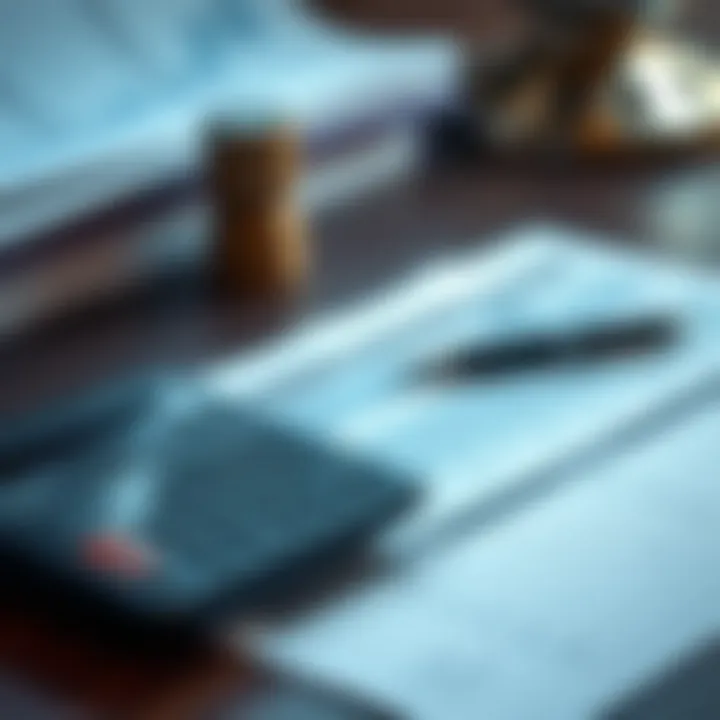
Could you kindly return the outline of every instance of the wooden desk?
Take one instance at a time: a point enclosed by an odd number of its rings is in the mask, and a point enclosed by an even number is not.
[[[432,169],[426,176],[320,218],[316,230],[319,267],[313,293],[302,312],[309,313],[361,295],[421,259],[491,236],[518,221],[549,220],[605,231],[629,242],[654,243],[667,225],[666,215],[675,193],[680,198],[707,163],[701,160],[672,166],[578,167],[487,164],[476,168],[448,167]],[[4,349],[0,358],[0,408],[20,407],[48,392],[149,362],[194,361],[215,356],[268,335],[292,319],[278,308],[241,308],[212,298],[199,281],[135,297],[69,321],[51,332]],[[185,657],[122,655],[102,647],[92,638],[79,639],[75,628],[58,628],[38,598],[30,609],[24,601],[9,602],[3,595],[0,618],[0,679],[25,682],[55,703],[70,702],[88,710],[90,717],[148,720],[197,718],[199,711],[225,690],[252,682],[253,676],[241,660],[227,658],[207,648]],[[709,212],[706,218],[692,217],[693,224],[713,230],[717,222]],[[720,175],[708,175],[694,181],[703,189],[720,183]],[[678,211],[678,232],[682,235],[682,212]]]

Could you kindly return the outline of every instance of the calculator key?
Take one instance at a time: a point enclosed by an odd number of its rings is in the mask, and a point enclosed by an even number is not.
[[[99,533],[84,540],[82,547],[82,560],[85,567],[92,570],[134,580],[146,578],[155,572],[159,565],[159,559],[156,553],[135,538],[111,533]]]

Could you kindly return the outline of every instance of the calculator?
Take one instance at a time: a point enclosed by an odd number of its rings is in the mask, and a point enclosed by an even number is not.
[[[255,409],[198,393],[179,392],[177,381],[152,389],[145,383],[131,389],[103,394],[104,402],[84,402],[82,414],[75,408],[45,414],[38,426],[38,461],[29,461],[32,422],[25,423],[25,440],[1,443],[12,462],[0,463],[5,472],[0,487],[0,549],[6,567],[44,580],[47,590],[93,610],[111,611],[112,616],[141,621],[144,626],[200,628],[233,612],[279,601],[297,585],[307,586],[321,569],[361,545],[411,504],[417,495],[415,481],[264,417]],[[62,444],[48,442],[62,429],[67,433]],[[84,447],[71,440],[84,436]]]

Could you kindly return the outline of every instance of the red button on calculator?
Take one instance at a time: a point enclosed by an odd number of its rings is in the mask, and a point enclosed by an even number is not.
[[[132,579],[140,579],[145,577],[153,571],[157,564],[157,558],[152,551],[134,538],[117,534],[99,534],[87,538],[83,545],[82,552],[83,562],[88,569],[116,575]]]

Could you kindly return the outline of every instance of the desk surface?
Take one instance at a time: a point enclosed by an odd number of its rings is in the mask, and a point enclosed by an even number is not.
[[[687,213],[687,197],[706,191],[708,198],[720,183],[720,173],[712,173],[709,163],[698,162],[667,165],[591,168],[487,165],[481,168],[446,167],[350,207],[337,208],[318,220],[316,231],[317,280],[302,312],[309,313],[348,300],[378,285],[423,257],[487,237],[515,223],[534,219],[547,219],[606,232],[628,241],[667,246],[671,251],[708,253],[704,244],[716,224],[716,217],[699,209]],[[292,316],[280,308],[243,308],[212,298],[201,283],[187,283],[155,295],[137,296],[78,318],[57,330],[4,349],[0,357],[3,382],[0,391],[0,408],[19,407],[51,391],[153,361],[195,361],[216,355],[271,334]],[[52,704],[64,698],[103,717],[192,719],[212,699],[253,679],[241,660],[225,658],[207,649],[182,657],[120,655],[86,640],[78,640],[74,628],[58,628],[49,621],[40,601],[30,610],[23,601],[0,605],[0,664],[10,685],[25,681]]]

